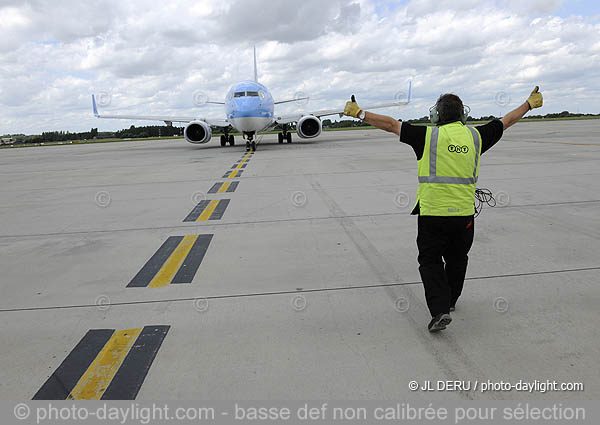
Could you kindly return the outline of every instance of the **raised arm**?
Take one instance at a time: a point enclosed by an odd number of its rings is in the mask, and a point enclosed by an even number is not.
[[[508,129],[511,126],[520,120],[529,110],[543,106],[543,98],[538,86],[536,86],[526,101],[521,105],[504,116],[501,120],[504,126],[504,130]]]
[[[389,116],[374,113],[361,110],[357,103],[354,100],[354,96],[352,96],[353,100],[346,103],[344,115],[362,119],[369,124],[385,131],[391,132],[399,136],[401,128],[401,122]]]

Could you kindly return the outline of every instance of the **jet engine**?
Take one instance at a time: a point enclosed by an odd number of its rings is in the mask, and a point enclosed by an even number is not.
[[[322,130],[322,124],[320,119],[312,115],[303,116],[298,122],[296,130],[299,137],[304,138],[312,138],[316,137],[320,135]]]
[[[202,144],[206,143],[210,141],[212,135],[212,131],[210,126],[206,122],[202,121],[192,121],[185,126],[184,132],[184,136],[186,141],[190,143],[197,144]]]

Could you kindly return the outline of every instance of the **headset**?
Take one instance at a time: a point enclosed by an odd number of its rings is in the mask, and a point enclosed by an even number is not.
[[[438,109],[438,102],[429,109],[429,115],[430,121],[435,125],[442,124],[444,123],[440,123],[440,117]],[[463,105],[463,110],[460,117],[461,124],[466,124],[467,118],[471,110],[469,106]]]

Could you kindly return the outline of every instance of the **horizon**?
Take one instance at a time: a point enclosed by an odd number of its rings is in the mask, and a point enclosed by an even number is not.
[[[253,76],[252,44],[256,44],[258,78],[279,101],[309,95],[309,102],[283,104],[277,113],[341,107],[352,93],[361,104],[405,98],[408,81],[413,80],[413,98],[410,105],[381,111],[403,120],[421,118],[441,92],[456,92],[477,116],[501,116],[523,102],[533,87],[539,85],[546,101],[539,115],[566,111],[596,114],[600,109],[598,80],[600,76],[600,5],[590,1],[533,1],[525,5],[513,0],[486,1],[458,0],[452,2],[359,0],[351,3],[336,0],[325,4],[312,0],[291,8],[260,0],[178,2],[177,7],[170,4],[133,1],[126,4],[105,0],[91,5],[62,0],[47,6],[9,0],[0,9],[0,28],[5,36],[0,44],[0,134],[37,134],[54,131],[83,132],[95,127],[104,132],[135,126],[161,125],[161,122],[125,120],[102,122],[92,116],[91,93],[101,97],[100,112],[152,115],[192,115],[220,118],[224,116],[223,107],[206,105],[206,100],[222,101],[230,85]],[[249,25],[247,18],[262,9],[261,25]]]

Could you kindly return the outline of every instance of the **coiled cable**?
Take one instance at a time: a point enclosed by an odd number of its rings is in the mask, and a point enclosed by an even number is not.
[[[496,207],[496,201],[492,193],[489,189],[483,188],[476,188],[475,193],[475,218],[480,214],[484,204],[486,204],[491,207]]]

